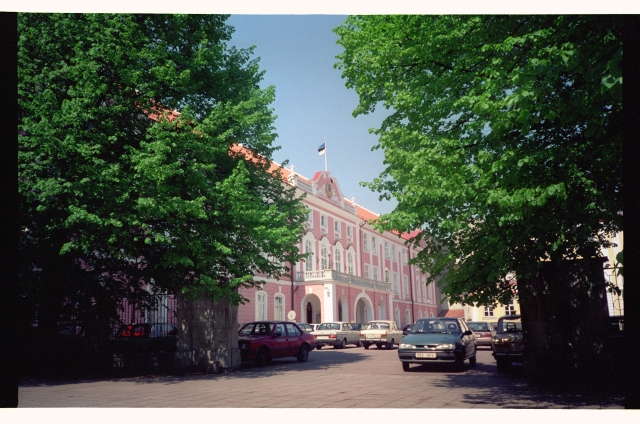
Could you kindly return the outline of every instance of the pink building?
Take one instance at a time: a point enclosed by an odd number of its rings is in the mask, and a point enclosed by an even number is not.
[[[311,257],[300,263],[286,265],[293,268],[293,278],[286,281],[260,276],[266,282],[259,288],[239,290],[251,302],[239,306],[238,322],[243,323],[260,319],[287,320],[290,311],[295,311],[295,322],[319,323],[336,320],[363,323],[373,319],[391,319],[403,326],[420,318],[438,316],[438,309],[435,284],[425,285],[426,277],[414,266],[408,265],[408,261],[419,251],[404,245],[410,235],[387,232],[381,234],[366,223],[370,219],[377,219],[377,215],[343,196],[338,181],[327,172],[317,172],[311,180],[295,173],[292,167],[282,171],[289,184],[295,187],[299,195],[307,194],[303,201],[309,209],[305,234],[299,247],[300,251],[313,253]]]

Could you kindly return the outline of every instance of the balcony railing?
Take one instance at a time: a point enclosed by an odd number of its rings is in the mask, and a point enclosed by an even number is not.
[[[360,277],[350,274],[344,273],[329,269],[325,270],[312,271],[298,272],[296,274],[296,282],[323,281],[329,281],[333,280],[352,284],[363,287],[379,289],[380,290],[391,290],[391,284],[384,282]]]

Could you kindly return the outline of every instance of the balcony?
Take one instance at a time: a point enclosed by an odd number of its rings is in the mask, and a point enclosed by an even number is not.
[[[391,290],[391,284],[383,282],[365,278],[328,269],[326,270],[298,272],[296,274],[296,282],[334,281],[338,281],[355,285],[367,288],[374,288],[380,290]]]

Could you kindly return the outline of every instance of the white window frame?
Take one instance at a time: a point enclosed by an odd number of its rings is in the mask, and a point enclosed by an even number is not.
[[[406,324],[408,325],[412,323],[411,318],[410,310],[408,309],[407,308],[405,312]]]
[[[408,263],[407,252],[406,250],[402,250],[402,263],[406,265]]]
[[[406,275],[404,276],[403,277],[403,289],[405,294],[405,298],[408,297],[409,293],[408,278]]]
[[[313,212],[312,210],[308,210],[306,214],[306,225],[309,229],[313,229]]]
[[[341,224],[338,220],[334,220],[334,237],[337,238],[341,238]]]
[[[516,315],[514,300],[512,298],[508,304],[504,305],[505,311],[505,315]]]
[[[352,227],[349,225],[347,225],[347,237],[352,237],[353,231],[352,232]]]
[[[311,240],[307,239],[305,241],[305,252],[303,253],[311,253],[311,255],[305,259],[305,271],[313,271],[313,260],[314,256],[313,249],[313,243]]]
[[[389,242],[385,240],[384,243],[384,254],[385,258],[390,258],[390,253]]]
[[[376,241],[376,237],[374,236],[372,236],[371,241],[372,254],[376,256],[378,256]]]
[[[484,316],[487,317],[493,317],[494,315],[494,308],[491,306],[485,306],[484,309]]]
[[[351,275],[355,274],[354,273],[354,264],[353,253],[349,251],[347,253],[347,273]]]
[[[329,260],[328,256],[329,252],[329,249],[326,244],[322,243],[321,246],[320,251],[321,249],[320,260],[321,270],[325,271],[323,270],[329,269],[330,263],[329,265]]]
[[[368,234],[367,233],[363,233],[363,249],[365,252],[369,252]]]
[[[327,232],[328,222],[328,218],[326,214],[320,214],[320,227],[321,232],[326,234]]]
[[[342,253],[338,247],[335,247],[334,252],[334,269],[339,272],[343,272],[342,265]]]
[[[391,255],[392,261],[397,262],[397,257],[396,248],[395,244],[392,244],[391,247]]]
[[[364,267],[364,278],[369,279],[370,279],[370,266],[369,264],[365,264]]]
[[[256,321],[267,320],[268,318],[267,310],[268,305],[267,298],[267,293],[263,290],[257,291],[255,296],[256,300],[255,315]]]
[[[373,270],[373,280],[378,281],[379,281],[378,278],[378,267],[375,267],[374,265]]]
[[[281,293],[276,293],[274,296],[274,320],[284,321],[284,314],[285,296]]]

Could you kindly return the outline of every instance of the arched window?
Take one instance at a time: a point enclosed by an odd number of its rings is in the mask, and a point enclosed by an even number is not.
[[[343,272],[341,258],[342,260],[342,254],[339,248],[336,247],[334,251],[335,256],[334,257],[334,269],[339,272]]]
[[[255,314],[256,320],[267,320],[267,293],[263,291],[256,292]]]
[[[328,253],[327,246],[323,244],[321,246],[321,269],[324,270],[329,269]]]
[[[285,298],[283,294],[278,293],[274,297],[274,320],[284,320],[284,310]]]
[[[395,313],[395,320],[398,327],[401,327],[401,316],[400,309],[398,308],[396,308]]]
[[[313,269],[313,246],[311,240],[307,239],[306,241],[305,239],[305,253],[309,253],[312,255],[305,259],[305,271],[312,271]]]
[[[406,313],[406,323],[407,325],[412,323],[411,318],[410,312],[407,308]]]
[[[348,252],[347,255],[347,273],[353,275],[354,273],[354,263],[353,256],[352,252]]]

